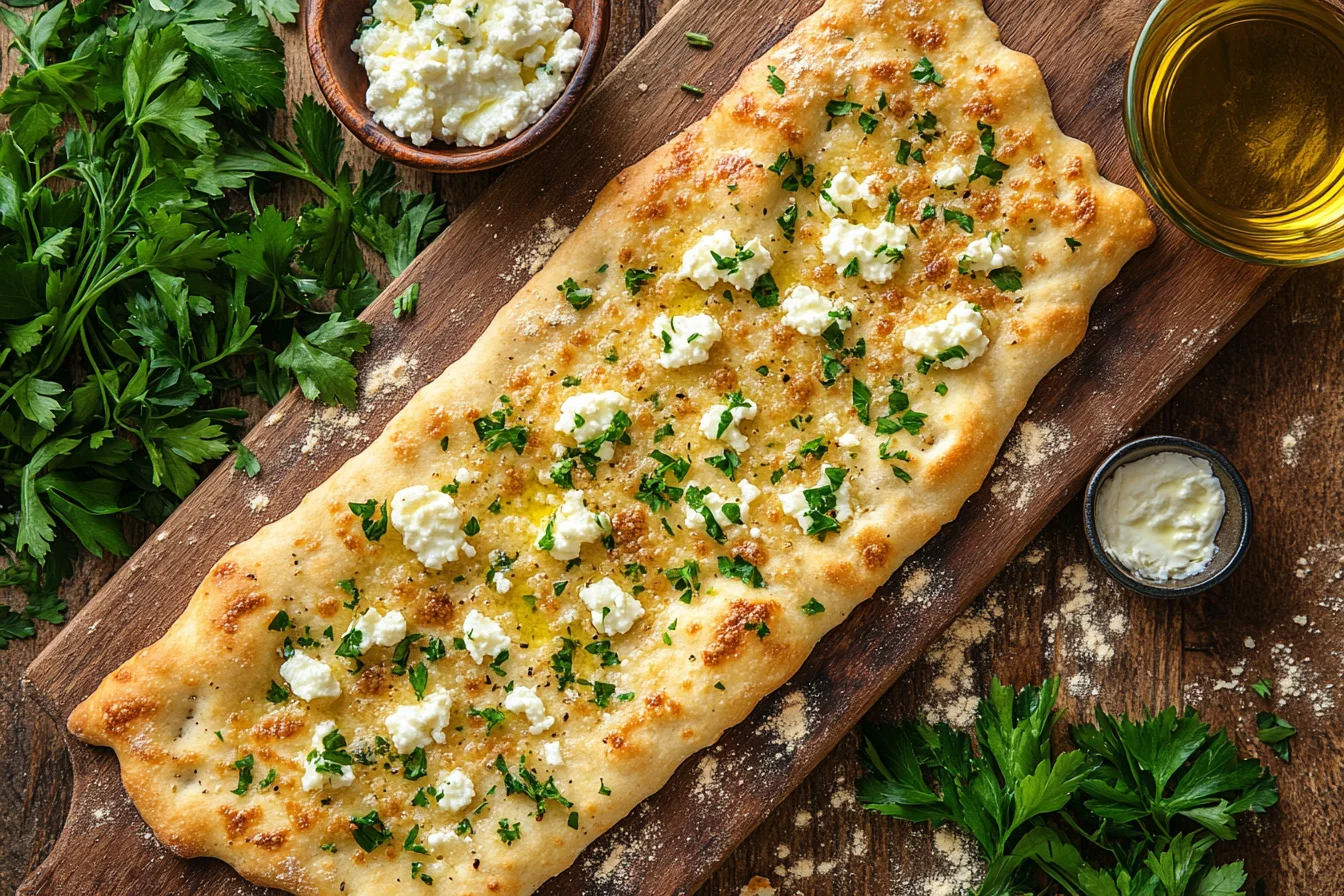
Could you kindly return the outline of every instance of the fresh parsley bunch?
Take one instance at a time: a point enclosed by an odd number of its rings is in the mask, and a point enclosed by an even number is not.
[[[308,96],[293,112],[294,146],[267,136],[271,114],[285,102],[282,46],[268,21],[293,22],[296,0],[141,0],[126,7],[107,0],[60,1],[25,18],[0,8],[22,65],[0,97],[10,127],[0,137],[0,548],[8,562],[0,572],[0,586],[18,586],[29,598],[22,613],[0,603],[0,644],[33,634],[34,620],[62,621],[58,589],[80,547],[97,555],[130,553],[121,529],[123,514],[159,522],[197,485],[204,465],[226,454],[246,412],[228,405],[227,391],[238,390],[274,404],[295,382],[309,398],[354,405],[356,393],[352,356],[366,348],[371,328],[356,317],[380,291],[365,263],[363,245],[382,255],[395,276],[444,225],[442,209],[432,197],[400,191],[393,166],[383,160],[359,177],[339,161],[344,142],[334,116]],[[314,198],[290,219],[262,200],[280,184],[301,182]],[[255,475],[255,458],[240,465]]]
[[[1279,799],[1275,778],[1254,759],[1241,759],[1224,731],[1213,734],[1195,711],[1170,708],[1136,721],[1095,709],[1096,723],[1070,729],[1078,748],[1051,756],[1051,734],[1060,713],[1054,709],[1059,687],[1057,677],[1016,692],[995,679],[978,707],[975,729],[978,751],[969,734],[923,723],[868,728],[863,757],[870,774],[859,782],[859,799],[867,809],[909,821],[959,825],[981,845],[988,868],[975,896],[1006,896],[1023,893],[1065,893],[1074,896],[1231,896],[1242,892],[1246,877],[1240,861],[1216,865],[1210,850],[1216,843],[1236,839],[1236,815],[1266,810]]]

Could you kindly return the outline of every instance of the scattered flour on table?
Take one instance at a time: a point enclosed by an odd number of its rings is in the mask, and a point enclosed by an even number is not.
[[[368,435],[360,430],[362,419],[359,414],[341,407],[322,407],[315,410],[309,421],[309,427],[299,448],[300,453],[304,455],[310,454],[319,447],[334,443],[347,447],[368,441]]]
[[[536,226],[521,254],[515,257],[512,271],[499,276],[508,282],[516,282],[523,275],[530,277],[540,271],[556,250],[573,231],[573,228],[560,225],[549,215]]]
[[[1280,453],[1283,464],[1290,467],[1296,466],[1299,460],[1301,445],[1307,434],[1308,428],[1314,419],[1310,416],[1299,416],[1294,420],[1289,429],[1280,439]]]
[[[940,591],[934,586],[934,578],[931,572],[925,567],[912,567],[906,573],[902,583],[900,601],[904,604],[915,604],[925,608],[931,604]]]
[[[1059,423],[1024,421],[1011,438],[991,473],[991,493],[997,500],[1017,510],[1023,510],[1033,503],[1037,484],[1047,480],[1042,478],[1042,468],[1053,458],[1069,450],[1073,441],[1072,433]]]
[[[772,734],[777,741],[782,744],[787,752],[792,753],[807,736],[808,726],[806,699],[802,691],[794,690],[785,695],[780,709],[761,725],[761,731]]]
[[[259,493],[248,499],[248,506],[251,512],[258,513],[264,512],[268,507],[270,503],[270,496],[264,493]]]
[[[977,846],[969,836],[945,826],[936,830],[933,836],[935,851],[942,867],[933,877],[925,882],[925,892],[930,896],[960,896],[981,879],[984,869]]]
[[[401,390],[411,383],[411,376],[419,365],[418,359],[399,354],[378,365],[363,375],[363,394],[365,398],[371,398]]]
[[[625,890],[632,883],[639,881],[650,863],[656,861],[657,853],[665,841],[663,825],[644,803],[631,813],[632,822],[614,836],[604,855],[596,855],[584,861],[584,869],[592,879],[602,885]]]
[[[1047,646],[1057,648],[1062,657],[1078,660],[1086,667],[1068,678],[1067,682],[1070,693],[1076,696],[1097,696],[1097,691],[1085,669],[1108,663],[1115,655],[1115,642],[1128,631],[1128,619],[1123,596],[1107,581],[1103,587],[1099,587],[1088,566],[1082,563],[1067,565],[1061,572],[1059,585],[1066,602],[1057,610],[1047,613],[1043,619],[1047,630]]]
[[[956,728],[965,728],[973,723],[979,696],[979,686],[975,669],[969,661],[968,652],[984,643],[995,631],[996,623],[1003,615],[1003,608],[997,596],[987,594],[971,608],[964,612],[925,653],[920,662],[928,667],[932,673],[931,697],[921,705],[921,712],[930,723],[945,722]]]
[[[716,796],[720,792],[715,779],[719,765],[719,761],[714,755],[703,755],[697,765],[697,769],[694,790],[696,797],[703,800]]]
[[[1248,653],[1227,667],[1226,675],[1209,682],[1188,682],[1185,688],[1186,699],[1195,702],[1208,695],[1228,690],[1242,696],[1241,710],[1253,712],[1265,707],[1262,699],[1251,693],[1250,684],[1267,678],[1275,707],[1290,714],[1309,712],[1320,719],[1337,708],[1336,690],[1344,669],[1344,653],[1337,648],[1321,648],[1317,639],[1338,631],[1344,609],[1344,544],[1321,542],[1308,547],[1290,567],[1291,577],[1277,596],[1278,602],[1269,604],[1267,617],[1249,621],[1257,636],[1246,635],[1241,642]],[[1311,603],[1322,612],[1296,613],[1287,608],[1301,609],[1306,601]]]

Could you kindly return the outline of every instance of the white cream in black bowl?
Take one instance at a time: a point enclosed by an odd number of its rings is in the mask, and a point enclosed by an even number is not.
[[[1224,456],[1204,444],[1176,437],[1156,436],[1130,442],[1111,454],[1092,475],[1084,497],[1084,522],[1089,543],[1106,572],[1125,587],[1153,597],[1174,598],[1205,591],[1227,578],[1242,560],[1250,543],[1253,521],[1250,496],[1243,478]]]

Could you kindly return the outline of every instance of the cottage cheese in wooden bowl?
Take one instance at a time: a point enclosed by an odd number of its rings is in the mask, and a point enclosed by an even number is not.
[[[539,120],[564,91],[582,55],[580,35],[570,27],[572,12],[561,0],[442,0],[433,3],[407,0],[376,0],[364,19],[352,46],[369,77],[366,101],[374,121],[419,147],[436,140],[465,147],[482,147],[514,137]]]

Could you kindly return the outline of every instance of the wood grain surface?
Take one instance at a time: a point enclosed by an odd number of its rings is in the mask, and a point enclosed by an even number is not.
[[[735,894],[753,873],[771,875],[785,893],[926,892],[943,870],[927,837],[853,807],[853,722],[934,635],[1068,498],[1092,461],[1157,408],[1272,292],[1257,287],[1265,272],[1228,263],[1164,229],[1157,247],[1140,257],[1102,298],[1088,344],[1040,389],[1010,463],[963,512],[962,520],[912,563],[930,576],[917,604],[878,598],[825,643],[793,684],[803,695],[799,739],[799,698],[773,700],[704,760],[689,762],[666,791],[600,844],[553,893],[690,891],[801,780],[807,782],[706,886],[705,894]],[[934,652],[881,709],[907,714],[977,692],[988,667],[1016,682],[1057,670],[1070,677],[1070,704],[1079,709],[1093,690],[1112,708],[1192,699],[1244,734],[1256,699],[1237,689],[1266,673],[1299,683],[1283,710],[1304,728],[1297,758],[1285,776],[1286,802],[1256,834],[1253,870],[1280,884],[1272,892],[1304,892],[1340,873],[1340,741],[1337,710],[1308,708],[1339,673],[1340,540],[1340,270],[1299,273],[1280,291],[1271,312],[1180,399],[1167,429],[1210,441],[1247,473],[1264,526],[1247,566],[1216,594],[1194,602],[1164,605],[1124,596],[1087,563],[1075,506],[1065,510],[1027,554],[989,585],[990,605],[972,618],[974,667],[957,644]],[[35,701],[60,719],[107,669],[165,628],[222,548],[284,512],[383,423],[405,394],[365,402],[354,430],[311,421],[311,407],[287,398],[285,417],[248,438],[267,470],[257,482],[271,502],[261,515],[244,510],[255,490],[224,472],[213,477],[47,653],[22,704],[17,699],[18,670],[53,630],[0,656],[0,685],[7,697],[0,758],[6,766],[0,806],[11,820],[0,856],[0,891],[8,891],[51,848],[71,786],[59,724],[43,717]],[[490,308],[512,295],[516,250],[547,238],[534,224],[543,208],[561,225],[577,220],[598,184],[701,110],[674,85],[691,79],[715,93],[728,85],[737,66],[783,33],[790,4],[685,2],[616,80],[609,81],[558,142],[511,173],[453,227],[461,253],[409,271],[406,280],[423,278],[421,316],[412,324],[393,323],[385,302],[372,309],[377,332],[366,370],[408,349],[429,377],[479,331]],[[1052,3],[1048,9],[990,2],[1008,44],[1038,56],[1065,130],[1094,142],[1109,177],[1132,182],[1117,123],[1123,59],[1146,11],[1143,3]],[[85,837],[79,850],[56,855],[29,893],[248,893],[219,862],[179,862],[157,846],[124,798],[110,753],[76,745],[72,826]],[[607,65],[666,9],[617,2]],[[111,562],[84,566],[65,596],[76,608],[113,572]],[[485,185],[479,176],[437,181],[455,213]],[[312,89],[298,34],[288,33],[293,96]],[[1080,606],[1106,627],[1124,617],[1102,648],[1077,631]],[[709,29],[719,44],[712,54],[690,54],[680,32]],[[843,745],[808,779],[807,774],[839,740]],[[313,430],[321,450],[297,451]],[[593,171],[577,171],[572,158],[588,159]]]

